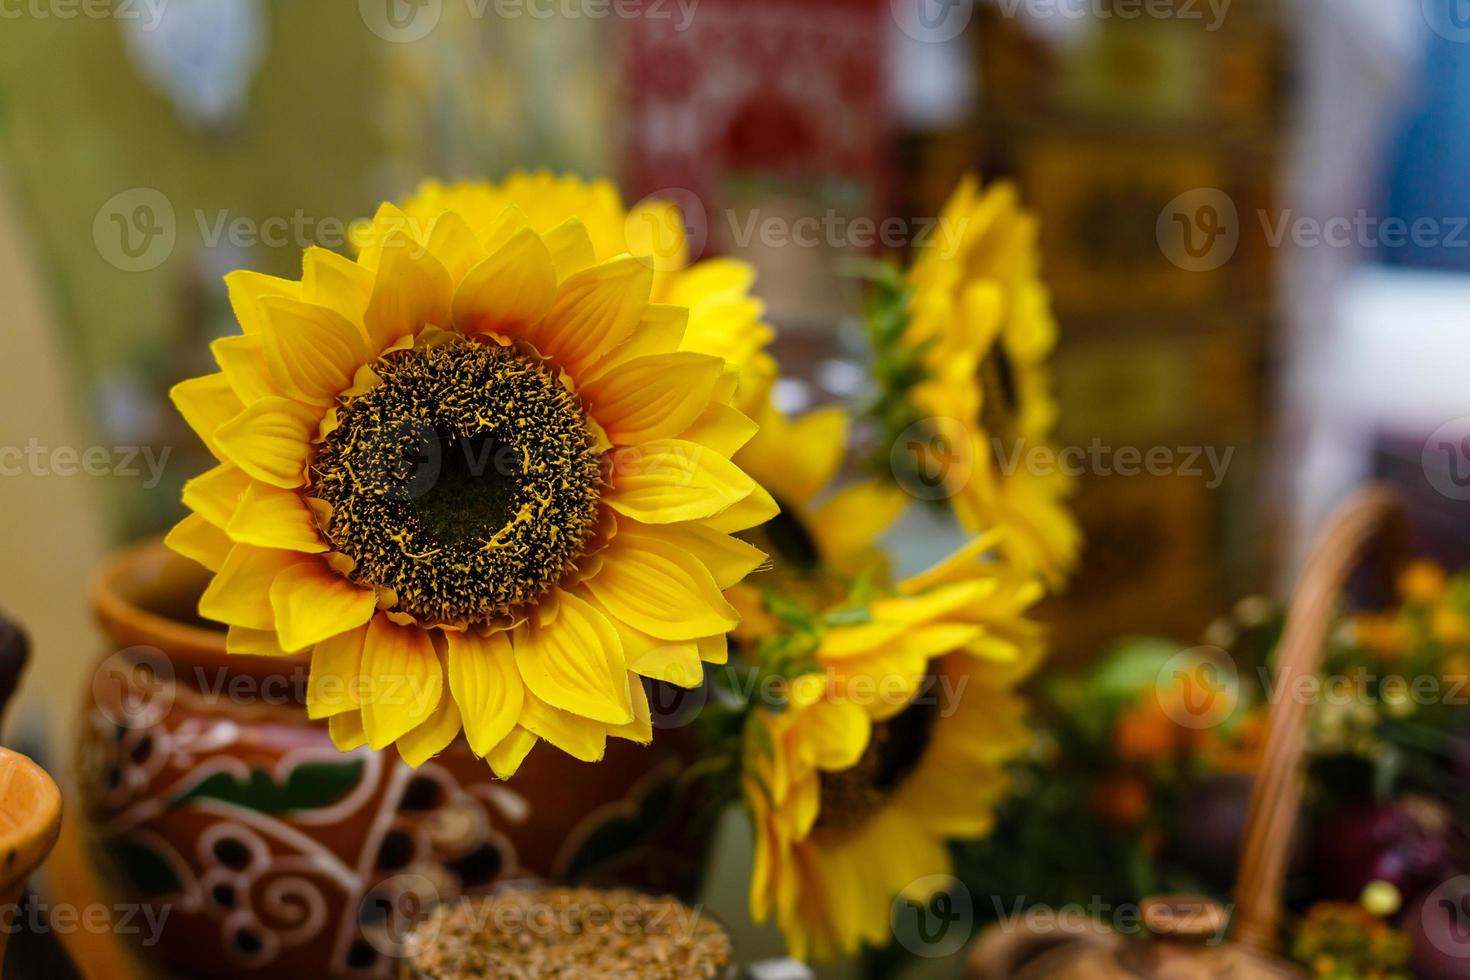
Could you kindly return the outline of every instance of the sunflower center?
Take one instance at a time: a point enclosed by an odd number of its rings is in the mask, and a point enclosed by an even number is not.
[[[854,767],[836,772],[822,772],[820,776],[821,799],[816,831],[836,835],[851,830],[878,813],[893,797],[919,765],[930,744],[938,714],[938,705],[923,689],[919,697],[894,718],[873,726],[868,747]]]
[[[581,405],[552,368],[517,348],[457,337],[442,344],[391,353],[374,365],[382,383],[338,404],[338,426],[322,441],[312,465],[312,493],[332,507],[325,533],[333,548],[352,560],[351,580],[393,593],[397,608],[424,623],[488,623],[544,596],[580,560],[597,526],[602,478],[596,442]]]

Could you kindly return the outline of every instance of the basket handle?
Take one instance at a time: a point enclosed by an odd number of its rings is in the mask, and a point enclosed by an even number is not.
[[[1311,553],[1293,596],[1277,658],[1275,698],[1269,709],[1268,733],[1262,764],[1252,791],[1235,894],[1237,907],[1232,931],[1237,942],[1265,953],[1273,949],[1277,940],[1286,867],[1303,790],[1302,764],[1307,744],[1308,699],[1290,696],[1300,678],[1315,677],[1321,666],[1325,642],[1343,590],[1374,539],[1391,531],[1398,545],[1407,541],[1404,513],[1394,492],[1381,484],[1359,491],[1333,516]]]

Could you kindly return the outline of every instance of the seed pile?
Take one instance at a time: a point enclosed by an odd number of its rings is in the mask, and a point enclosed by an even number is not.
[[[418,976],[435,980],[455,980],[493,977],[508,980],[705,980],[722,976],[733,959],[729,938],[721,926],[671,897],[655,897],[631,891],[584,888],[512,889],[489,899],[467,900],[440,908],[415,930],[409,944],[409,963]]]

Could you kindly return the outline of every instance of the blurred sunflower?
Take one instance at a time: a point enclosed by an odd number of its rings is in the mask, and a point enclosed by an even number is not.
[[[654,270],[650,302],[686,307],[690,314],[678,349],[716,355],[739,373],[741,384],[734,404],[747,413],[762,401],[776,372],[775,362],[765,350],[774,333],[764,321],[764,304],[749,294],[756,273],[748,263],[724,258],[691,262],[684,218],[675,202],[646,199],[628,210],[615,186],[607,180],[588,181],[572,176],[541,171],[513,174],[501,183],[427,181],[400,207],[414,225],[426,229],[445,209],[457,212],[473,229],[491,227],[508,207],[519,208],[530,228],[556,242],[570,219],[580,221],[597,262],[626,253],[649,260]],[[371,237],[365,227],[354,238],[363,243]]]
[[[729,406],[737,381],[718,357],[681,348],[689,310],[649,300],[655,270],[635,256],[599,257],[588,228],[572,215],[544,235],[514,206],[489,219],[443,210],[419,230],[398,207],[383,205],[355,262],[318,248],[306,250],[301,282],[238,271],[226,279],[242,332],[212,346],[222,371],[175,386],[173,402],[220,462],[183,491],[190,514],[169,536],[170,545],[216,573],[198,606],[202,615],[227,624],[230,652],[275,655],[311,650],[309,712],[327,718],[339,747],[397,745],[409,764],[421,764],[463,731],[471,748],[503,776],[511,775],[538,738],[586,761],[601,758],[608,735],[647,742],[652,734],[640,676],[694,686],[702,661],[721,662],[738,615],[720,594],[764,560],[763,553],[730,535],[771,518],[772,499],[728,458],[753,433],[750,421]]]
[[[818,611],[846,596],[854,576],[887,570],[877,539],[902,512],[907,499],[900,489],[885,481],[863,480],[836,491],[832,487],[848,451],[849,416],[839,407],[822,408],[791,420],[767,401],[754,415],[760,430],[735,456],[736,463],[774,497],[780,512],[768,522],[739,535],[774,559],[728,592],[728,598],[743,614],[738,636],[747,640],[779,630],[780,624],[764,607],[764,594],[774,591]]]
[[[1060,585],[1077,560],[1081,535],[1065,504],[1070,482],[1057,466],[1031,467],[1026,463],[1034,451],[1054,453],[1050,442],[1057,415],[1048,363],[1057,335],[1046,289],[1040,279],[1036,220],[1020,206],[1014,187],[1001,182],[982,194],[974,178],[965,178],[944,208],[935,241],[919,251],[901,287],[894,290],[883,319],[896,325],[877,355],[902,367],[879,374],[894,389],[883,393],[887,406],[899,406],[901,425],[890,425],[895,430],[926,419],[937,429],[931,434],[969,462],[967,466],[942,468],[958,518],[969,531],[1007,528],[1002,544],[1008,558],[1023,569],[1040,573],[1052,586]]]
[[[756,860],[752,886],[752,914],[758,922],[774,916],[795,956],[824,958],[854,953],[863,942],[881,947],[889,937],[891,902],[899,895],[922,901],[933,896],[913,892],[921,883],[951,871],[948,841],[981,838],[991,832],[995,807],[1010,789],[1006,765],[1030,744],[1024,701],[1012,689],[1032,671],[1043,651],[1039,629],[1023,615],[1041,591],[1003,567],[975,560],[995,544],[982,540],[932,572],[903,583],[896,594],[872,602],[858,624],[825,628],[814,655],[820,668],[795,676],[781,710],[759,709],[745,751],[745,791],[756,829]]]

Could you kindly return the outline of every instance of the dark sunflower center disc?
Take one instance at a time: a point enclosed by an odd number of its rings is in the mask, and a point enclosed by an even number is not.
[[[924,690],[914,702],[891,720],[874,725],[868,746],[856,766],[837,772],[822,772],[820,776],[821,802],[816,830],[831,833],[841,833],[856,827],[880,810],[918,767],[929,746],[939,711],[936,701]]]
[[[338,405],[339,425],[323,441],[312,464],[312,493],[332,506],[325,534],[333,547],[356,562],[351,578],[360,583],[394,591],[400,609],[424,623],[484,623],[543,597],[581,556],[597,523],[602,482],[599,456],[583,408],[551,368],[510,346],[457,338],[444,344],[391,353],[374,366],[383,383]]]

